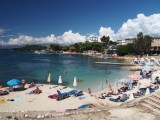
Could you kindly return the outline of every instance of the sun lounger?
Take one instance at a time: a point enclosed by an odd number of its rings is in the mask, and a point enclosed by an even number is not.
[[[144,95],[146,91],[146,88],[143,88],[139,89],[140,93]]]
[[[0,96],[7,95],[9,94],[9,92],[1,90],[0,92]]]
[[[72,90],[67,93],[70,95],[74,94],[78,92],[77,90]]]
[[[119,102],[120,100],[119,96],[118,98],[109,98],[109,100],[115,102]]]
[[[136,92],[138,93],[133,93],[134,98],[141,97],[139,96],[144,95],[140,92]]]
[[[127,94],[123,94],[120,98],[120,102],[124,102],[125,101],[129,98]]]
[[[67,92],[61,93],[58,89],[57,91],[58,95],[56,99],[58,100],[58,101],[69,97],[69,93]]]
[[[20,87],[16,88],[13,88],[14,93],[15,92],[18,91],[22,91],[26,90],[26,88]]]
[[[117,102],[123,102],[127,100],[128,99],[128,95],[126,94],[121,95],[123,96],[119,96],[116,98],[109,98],[110,101]]]
[[[75,98],[76,97],[84,95],[83,92],[84,91],[80,91],[74,94]]]

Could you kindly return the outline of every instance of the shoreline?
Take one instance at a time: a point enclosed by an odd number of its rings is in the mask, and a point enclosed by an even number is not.
[[[88,93],[84,92],[82,93],[85,95],[78,97],[72,96],[63,100],[59,101],[56,101],[58,100],[48,98],[49,95],[57,94],[57,90],[60,90],[62,93],[67,92],[74,89],[67,87],[68,88],[64,88],[64,86],[61,86],[55,87],[55,85],[39,84],[39,89],[43,91],[42,92],[41,94],[26,94],[33,90],[36,88],[29,88],[23,91],[10,92],[8,95],[0,96],[1,100],[3,99],[5,101],[2,103],[0,103],[1,107],[0,108],[0,112],[4,112],[8,111],[12,112],[17,111],[49,111],[47,110],[55,111],[64,111],[68,109],[76,109],[80,106],[84,104],[88,104],[91,103],[97,106],[101,106],[101,102],[100,102],[93,97],[91,97]],[[19,101],[8,101],[6,100],[13,99],[17,99],[15,98],[19,98]],[[5,89],[7,88],[2,88]],[[19,106],[20,105],[22,106]]]

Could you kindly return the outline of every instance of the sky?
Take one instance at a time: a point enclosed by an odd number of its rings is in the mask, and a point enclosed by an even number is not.
[[[60,44],[72,44],[78,42],[84,42],[89,36],[97,35],[99,39],[103,36],[110,36],[111,40],[115,41],[121,39],[132,38],[136,37],[137,33],[142,32],[145,34],[150,35],[154,37],[160,37],[160,0],[0,0],[0,41],[3,41],[3,45],[12,45],[35,44],[53,43]]]

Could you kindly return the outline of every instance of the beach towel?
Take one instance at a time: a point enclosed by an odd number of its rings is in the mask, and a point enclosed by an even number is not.
[[[0,98],[0,104],[2,104],[6,103],[6,100],[4,98]]]
[[[86,97],[87,96],[83,96],[79,97],[79,100],[85,99]]]
[[[18,102],[22,101],[22,98],[18,97],[17,97],[13,99],[15,100],[14,101]]]

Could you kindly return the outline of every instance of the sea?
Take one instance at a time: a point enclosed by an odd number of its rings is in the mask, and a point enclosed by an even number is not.
[[[62,85],[69,87],[75,88],[73,85],[74,76],[78,80],[76,89],[82,90],[86,92],[89,87],[93,92],[97,92],[105,88],[110,84],[114,84],[114,83],[116,79],[120,79],[128,76],[128,75],[134,73],[130,71],[130,66],[109,65],[95,64],[95,62],[125,62],[121,60],[111,59],[107,59],[95,58],[84,55],[70,54],[36,54],[32,52],[26,51],[1,50],[0,51],[0,85],[5,86],[7,86],[7,81],[11,80],[12,79],[18,79],[20,80],[25,79],[27,83],[34,81],[37,83],[49,84],[47,81],[48,74],[50,73],[51,75],[51,80],[50,84],[52,84],[58,85],[58,80],[60,75],[62,78]]]

